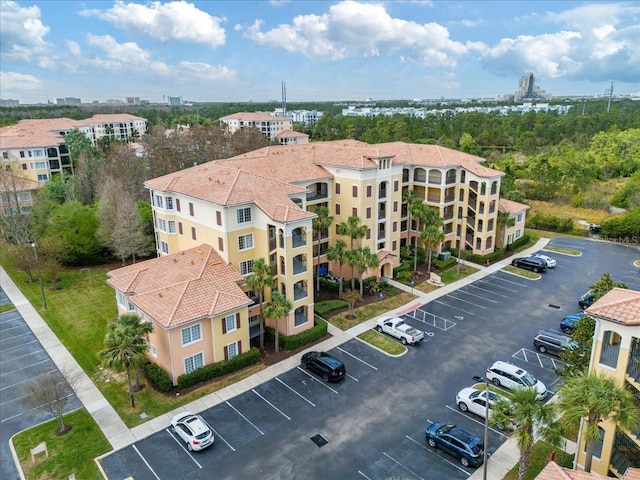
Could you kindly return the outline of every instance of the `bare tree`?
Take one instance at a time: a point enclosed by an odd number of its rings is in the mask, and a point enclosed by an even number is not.
[[[0,233],[3,239],[15,244],[25,243],[32,235],[32,228],[31,216],[27,214],[24,210],[30,208],[27,198],[31,198],[31,191],[36,189],[39,185],[36,182],[20,176],[16,168],[0,171]]]
[[[58,435],[62,435],[66,433],[71,429],[71,425],[66,425],[64,421],[64,411],[69,401],[73,394],[74,386],[77,386],[77,378],[68,371],[66,375],[58,369],[54,371],[35,377],[25,388],[29,401],[35,407],[40,407],[54,416],[58,422],[58,426],[54,432]]]

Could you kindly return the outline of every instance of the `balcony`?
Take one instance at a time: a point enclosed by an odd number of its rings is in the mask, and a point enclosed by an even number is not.
[[[294,300],[296,301],[307,297],[308,295],[306,286],[306,282],[299,282],[294,285]]]
[[[292,247],[295,248],[301,247],[306,245],[306,237],[302,235],[295,235],[295,233],[292,237]]]
[[[307,202],[312,201],[323,199],[328,199],[328,185],[325,183],[315,183],[307,188],[311,191],[306,195]]]
[[[387,218],[386,217],[386,209],[380,209],[378,212],[378,218],[379,220]]]
[[[307,265],[306,260],[301,259],[300,260],[298,256],[293,259],[293,274],[295,275],[299,274],[304,273],[307,271]]]

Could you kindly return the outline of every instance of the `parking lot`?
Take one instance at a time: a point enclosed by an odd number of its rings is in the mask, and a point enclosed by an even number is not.
[[[474,383],[473,377],[484,376],[486,367],[496,360],[511,361],[535,374],[552,392],[557,390],[558,380],[554,371],[559,365],[560,359],[536,351],[532,344],[533,337],[539,329],[557,329],[562,318],[578,311],[577,298],[606,271],[632,288],[640,289],[640,275],[633,263],[639,250],[587,241],[559,238],[550,243],[582,251],[579,257],[550,253],[558,262],[557,268],[543,273],[540,280],[531,280],[499,271],[402,315],[408,323],[433,335],[400,357],[392,358],[354,338],[329,352],[347,365],[348,378],[338,384],[326,384],[304,370],[296,368],[201,413],[217,434],[214,446],[191,454],[168,428],[104,458],[103,465],[110,479],[123,479],[131,476],[136,479],[251,478],[431,479],[435,478],[466,479],[474,470],[463,467],[457,459],[426,444],[424,431],[430,423],[441,421],[457,424],[483,438],[483,418],[459,411],[455,404],[455,395],[461,389]],[[491,428],[489,439],[489,453],[493,452],[507,439],[503,432]]]
[[[55,365],[17,310],[11,310],[0,314],[0,470],[0,477],[4,479],[19,479],[9,448],[9,439],[17,432],[52,418],[52,415],[41,408],[30,404],[25,388],[32,379],[56,370]],[[67,405],[66,412],[82,406],[76,396],[72,395]],[[4,305],[10,303],[4,291],[0,289],[0,304]]]

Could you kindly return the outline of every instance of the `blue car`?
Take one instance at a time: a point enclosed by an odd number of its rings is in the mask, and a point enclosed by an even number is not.
[[[481,439],[469,432],[455,425],[438,422],[431,425],[426,429],[426,439],[428,444],[433,448],[439,448],[460,459],[461,464],[466,467],[470,466],[475,467],[479,467],[484,462],[484,445]]]
[[[579,320],[584,316],[585,316],[585,312],[580,312],[573,315],[568,315],[562,320],[560,324],[560,328],[564,333],[569,334],[573,333],[577,329],[576,325]]]

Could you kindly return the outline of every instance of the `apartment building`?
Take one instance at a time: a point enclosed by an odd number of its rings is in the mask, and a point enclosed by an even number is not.
[[[72,130],[77,129],[86,135],[95,147],[98,139],[106,136],[123,141],[138,137],[146,133],[146,119],[126,114],[109,115],[95,115],[86,120],[74,120],[66,118],[21,120],[17,124],[0,128],[0,160],[3,169],[16,167],[22,177],[39,182],[45,182],[53,175],[63,173],[73,175],[73,168],[68,148],[65,144],[65,135]]]
[[[277,135],[287,130],[292,130],[294,121],[290,118],[272,115],[264,112],[239,112],[219,118],[220,125],[226,125],[231,134],[241,128],[256,128],[264,135],[272,141],[276,140]]]
[[[513,220],[513,225],[505,225],[503,233],[499,232],[498,233],[500,237],[498,245],[501,249],[507,246],[523,236],[525,225],[526,212],[530,207],[521,203],[502,198],[498,202],[498,210],[500,213],[504,212],[508,213],[509,218]]]
[[[636,403],[640,408],[640,292],[626,289],[614,288],[585,310],[596,322],[593,345],[589,371],[598,374],[603,373],[613,378],[619,386],[631,390],[636,398]],[[630,431],[618,428],[608,420],[600,424],[601,439],[596,445],[592,465],[592,471],[604,476],[623,477],[630,467],[636,469],[640,468],[640,424]],[[585,462],[585,443],[581,429],[578,440],[578,448],[576,465],[583,466]]]
[[[284,145],[305,144],[309,143],[309,135],[291,130],[286,130],[281,132],[276,135],[276,140],[280,145]]]

